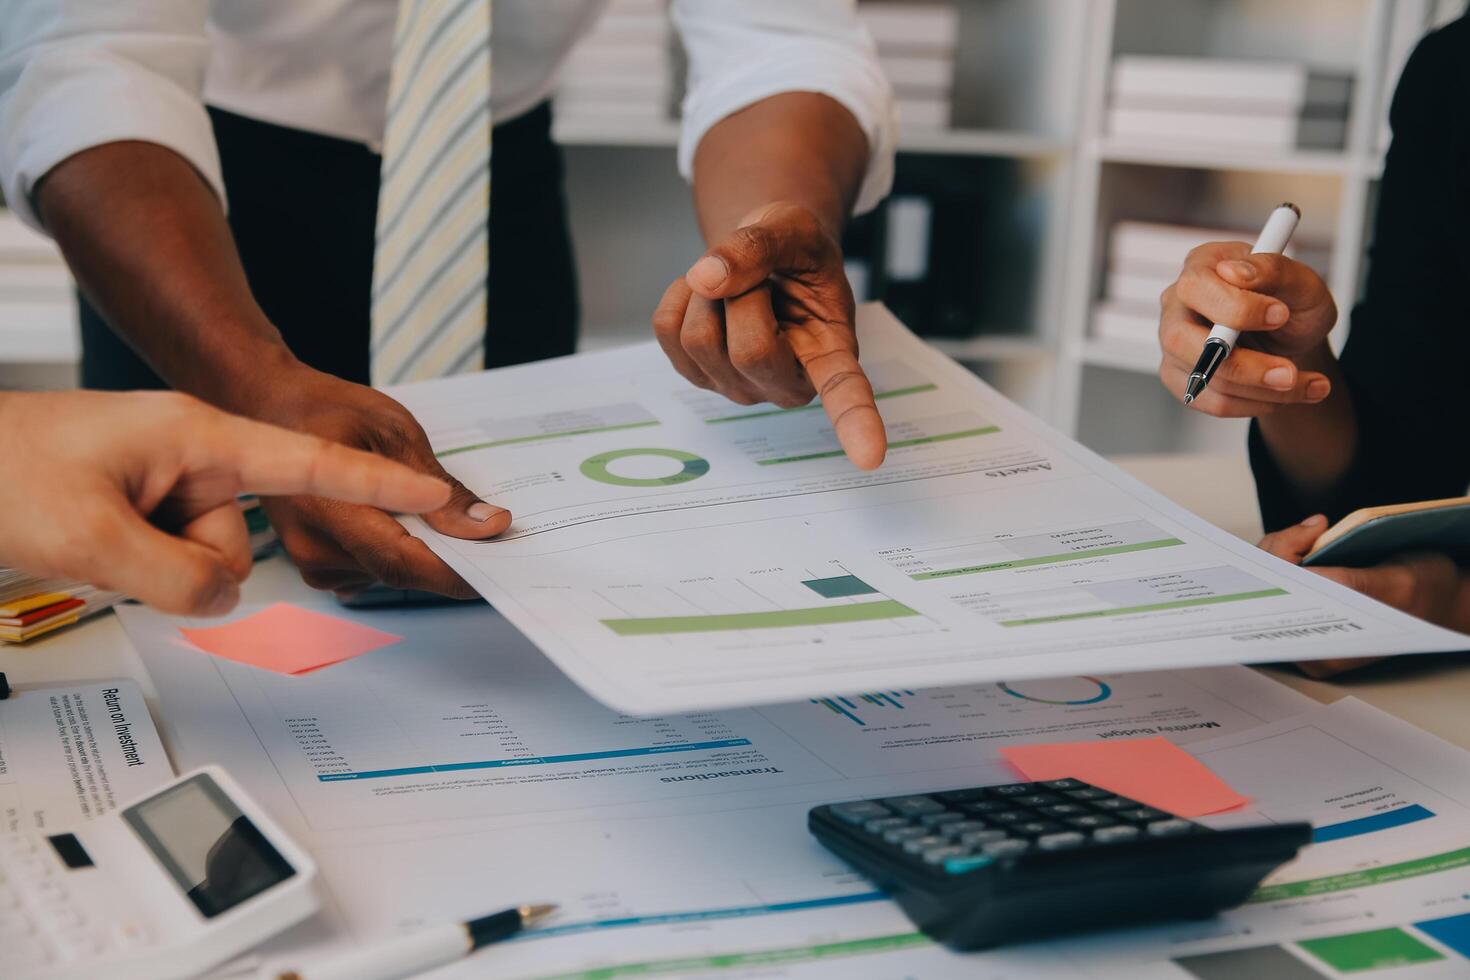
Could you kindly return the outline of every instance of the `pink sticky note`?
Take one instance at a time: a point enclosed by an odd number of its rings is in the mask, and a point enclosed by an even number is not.
[[[1062,743],[1005,747],[999,752],[1030,781],[1075,778],[1180,817],[1195,817],[1230,809],[1249,802],[1187,752],[1160,736],[1116,741]]]
[[[288,674],[301,674],[340,662],[400,641],[402,637],[287,603],[276,603],[258,612],[219,626],[179,630],[191,643],[211,654],[249,665]]]

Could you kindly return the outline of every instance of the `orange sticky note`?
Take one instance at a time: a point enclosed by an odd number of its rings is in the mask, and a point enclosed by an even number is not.
[[[1180,817],[1195,817],[1230,809],[1249,802],[1190,754],[1161,736],[1126,740],[1025,745],[1001,748],[1001,755],[1031,781],[1074,778]]]
[[[287,603],[276,603],[258,612],[219,626],[179,630],[191,643],[210,654],[253,666],[288,674],[301,674],[340,662],[400,641],[402,637]]]

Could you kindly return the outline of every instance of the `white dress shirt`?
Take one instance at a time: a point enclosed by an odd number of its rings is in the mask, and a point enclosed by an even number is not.
[[[161,144],[183,155],[225,199],[219,161],[204,104],[264,121],[376,145],[382,138],[396,0],[8,0],[0,29],[0,185],[11,208],[32,226],[38,224],[29,202],[34,185],[52,168],[76,152],[112,141],[139,140]],[[731,113],[779,92],[808,91],[829,95],[851,112],[867,135],[870,161],[856,209],[865,211],[881,199],[891,185],[896,126],[891,94],[869,37],[856,18],[855,0],[672,0],[672,14],[690,60],[678,157],[679,171],[688,178],[695,149],[706,130]],[[503,122],[527,111],[549,96],[566,53],[602,12],[607,0],[494,0],[492,118]]]

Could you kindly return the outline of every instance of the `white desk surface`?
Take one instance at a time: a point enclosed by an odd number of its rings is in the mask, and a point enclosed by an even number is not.
[[[1458,745],[1470,748],[1470,654],[1400,658],[1328,681],[1311,681],[1289,667],[1261,667],[1266,674],[1325,703],[1353,695]],[[152,705],[156,699],[153,685],[115,617],[109,613],[22,647],[0,646],[0,666],[14,686],[31,686],[77,680],[132,677],[138,680]],[[1126,457],[1117,461],[1138,478],[1223,527],[1248,537],[1258,533],[1253,490],[1243,457]],[[245,601],[265,601],[300,588],[293,567],[281,556],[260,563],[244,590]]]

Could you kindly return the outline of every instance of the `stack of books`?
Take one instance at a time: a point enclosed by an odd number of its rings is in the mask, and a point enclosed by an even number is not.
[[[860,19],[874,39],[884,71],[894,88],[900,122],[905,131],[929,131],[945,129],[950,127],[955,54],[958,43],[959,15],[953,3],[933,2],[902,2],[898,0],[866,0],[858,5]]]
[[[27,227],[12,213],[0,208],[0,363],[32,365],[43,364],[75,364],[80,356],[76,306],[71,277],[57,248],[49,239]]]
[[[555,98],[555,110],[559,121],[569,124],[589,123],[606,125],[609,121],[654,122],[671,119],[675,107],[671,29],[664,0],[612,0],[594,29],[573,48],[564,67]]]
[[[1186,141],[1186,145],[1235,148],[1260,152],[1343,148],[1352,88],[1352,75],[1314,71],[1304,64],[1225,59],[1128,55],[1118,57],[1113,64],[1107,125],[1108,134],[1122,141],[1153,144]]]
[[[37,578],[15,569],[0,569],[0,643],[20,643],[69,625],[112,607],[124,597],[119,594],[100,590],[88,585],[60,580]]]

